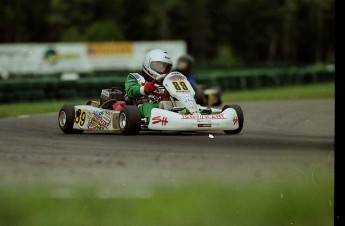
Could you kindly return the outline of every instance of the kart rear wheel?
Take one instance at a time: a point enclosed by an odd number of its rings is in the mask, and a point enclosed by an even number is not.
[[[73,126],[75,118],[75,113],[74,108],[75,104],[65,104],[60,110],[58,116],[58,121],[60,129],[66,134],[79,134],[83,133],[83,130],[81,130],[73,129]]]
[[[120,112],[119,117],[119,127],[123,135],[135,135],[139,134],[141,127],[141,114],[137,106],[133,106],[129,105],[130,106],[124,106]]]
[[[229,108],[233,108],[236,111],[238,119],[239,126],[238,129],[234,130],[225,130],[223,131],[227,134],[236,134],[240,133],[243,127],[244,119],[243,111],[242,110],[240,106],[235,104],[230,104],[232,105],[225,105],[222,109],[222,113],[225,109]]]

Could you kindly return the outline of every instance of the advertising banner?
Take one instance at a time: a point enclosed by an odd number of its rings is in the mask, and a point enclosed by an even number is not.
[[[152,49],[157,48],[167,50],[175,63],[179,56],[187,52],[186,42],[182,41],[141,41],[139,42],[101,42],[79,43],[56,43],[34,44],[0,44],[0,73],[19,74],[44,74],[68,72],[85,72],[111,70],[140,70],[145,53]]]
[[[0,71],[6,71],[9,73],[23,74],[32,73],[42,74],[62,72],[68,71],[69,72],[88,72],[92,69],[88,61],[85,44],[12,44],[10,45],[0,45]]]

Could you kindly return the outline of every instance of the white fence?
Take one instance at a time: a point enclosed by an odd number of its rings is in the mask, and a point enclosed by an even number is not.
[[[140,70],[143,58],[146,52],[155,48],[159,48],[168,51],[175,63],[178,57],[187,51],[186,43],[183,41],[139,41],[137,42],[101,42],[79,43],[53,43],[35,44],[31,43],[25,44],[0,44],[0,73],[13,74],[26,74],[30,73],[39,74],[44,74],[64,72],[87,72],[107,70]]]

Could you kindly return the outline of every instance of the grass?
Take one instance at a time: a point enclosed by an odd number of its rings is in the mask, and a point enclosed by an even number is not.
[[[254,90],[227,92],[223,93],[223,98],[224,102],[243,101],[275,100],[299,99],[316,98],[334,98],[334,82],[326,83],[306,85],[287,87],[269,88]],[[0,104],[0,117],[11,117],[20,115],[31,114],[35,114],[51,112],[57,112],[61,107],[65,103],[69,103],[73,102],[73,101],[69,100],[65,100],[61,101],[38,102],[32,103],[20,103]],[[86,103],[86,100],[74,101],[74,102],[78,103]]]
[[[62,100],[60,101],[51,101],[35,102],[17,103],[1,104],[0,107],[0,117],[12,117],[20,115],[28,115],[44,113],[57,112],[59,111],[63,104],[68,103],[86,103],[86,101],[85,100],[81,101]]]
[[[268,88],[256,90],[237,91],[229,92],[225,92],[222,99],[226,102],[241,101],[248,101],[271,100],[279,100],[300,99],[304,99],[327,98],[334,98],[335,94],[335,88],[334,81],[330,83],[324,83],[305,85],[292,86],[284,87]]]
[[[334,202],[333,195],[333,177],[328,173],[323,172],[311,184],[297,179],[269,182],[246,182],[250,184],[232,182],[232,184],[205,182],[189,182],[189,185],[166,187],[159,186],[152,189],[150,195],[146,197],[136,197],[106,196],[102,195],[95,189],[83,188],[58,196],[53,192],[46,189],[4,189],[0,189],[0,225],[13,226],[17,225],[36,226],[70,226],[119,225],[123,226],[130,225],[176,225],[180,226],[187,225],[207,226],[212,225],[270,226],[283,225],[311,225],[316,226],[333,225]]]

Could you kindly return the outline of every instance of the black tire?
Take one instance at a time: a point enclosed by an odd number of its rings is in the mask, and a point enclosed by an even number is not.
[[[66,134],[80,134],[84,132],[85,131],[81,130],[73,129],[73,126],[75,118],[75,113],[74,108],[75,104],[65,104],[60,110],[58,116],[58,123],[61,130]]]
[[[222,113],[225,109],[230,108],[231,108],[235,109],[238,118],[239,128],[235,130],[224,130],[224,133],[229,134],[236,134],[240,133],[243,127],[244,121],[244,117],[243,112],[240,106],[235,104],[230,104],[232,105],[225,105],[222,109]]]
[[[124,106],[120,112],[119,117],[119,127],[122,134],[127,135],[138,135],[140,131],[141,127],[141,114],[137,106]]]

